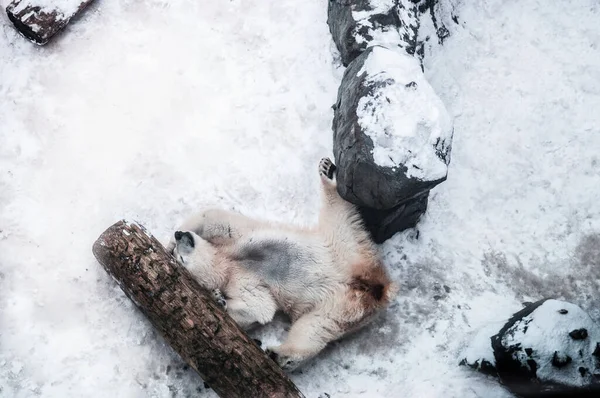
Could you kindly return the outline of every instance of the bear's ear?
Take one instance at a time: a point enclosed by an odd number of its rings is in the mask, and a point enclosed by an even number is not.
[[[174,235],[178,245],[182,245],[187,246],[194,248],[195,244],[194,240],[193,235],[189,232],[176,231]]]

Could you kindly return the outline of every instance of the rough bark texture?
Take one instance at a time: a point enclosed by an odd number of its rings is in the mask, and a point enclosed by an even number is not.
[[[199,285],[188,271],[177,263],[158,241],[137,224],[120,221],[106,230],[93,245],[93,253],[106,270],[148,318],[174,350],[222,397],[299,397],[303,396],[285,374],[237,325],[211,298],[208,292]]]
[[[85,9],[94,0],[82,0],[79,6],[71,12],[67,14],[57,9],[39,6],[34,0],[14,0],[7,6],[6,11],[9,18],[13,23],[18,31],[24,36],[35,43],[41,45],[46,44],[50,39],[67,25],[71,19]]]

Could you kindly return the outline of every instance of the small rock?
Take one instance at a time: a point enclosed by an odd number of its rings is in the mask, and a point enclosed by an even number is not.
[[[526,348],[525,351],[528,356],[531,356],[533,352],[534,351],[530,348]]]
[[[581,328],[581,329],[574,330],[569,333],[569,336],[574,340],[584,340],[587,338],[588,334],[586,329],[585,328]]]
[[[600,358],[600,343],[597,343],[594,351],[592,354],[593,355]]]
[[[567,355],[559,354],[556,350],[555,352],[552,359],[552,365],[558,368],[561,368],[567,365],[572,362],[572,358]]]
[[[481,338],[474,339],[472,344],[480,348],[472,349],[465,359],[468,365],[483,363],[484,360],[491,364],[500,380],[516,395],[524,397],[537,397],[551,391],[556,396],[574,396],[578,394],[587,394],[586,396],[600,396],[600,331],[600,327],[579,307],[570,303],[554,300],[541,300],[526,307],[512,316],[497,333],[493,335],[486,331]],[[487,335],[491,340],[491,344],[484,339]],[[481,347],[489,343],[489,350]]]

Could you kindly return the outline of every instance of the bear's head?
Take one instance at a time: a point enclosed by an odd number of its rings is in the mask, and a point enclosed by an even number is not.
[[[179,263],[189,270],[198,282],[204,287],[208,289],[212,289],[219,288],[223,282],[224,278],[223,273],[218,270],[215,264],[215,250],[213,246],[198,235],[192,231],[177,231],[174,233],[175,243],[173,254],[178,263]]]
[[[187,266],[193,264],[193,259],[196,248],[196,238],[201,239],[199,236],[192,232],[186,231],[177,231],[174,233],[175,241],[175,246],[174,253],[175,257],[182,265]]]

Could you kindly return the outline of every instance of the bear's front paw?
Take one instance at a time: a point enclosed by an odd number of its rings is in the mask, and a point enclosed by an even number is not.
[[[227,302],[224,295],[223,294],[219,288],[212,290],[211,294],[215,302],[219,305],[225,310],[227,310]]]

